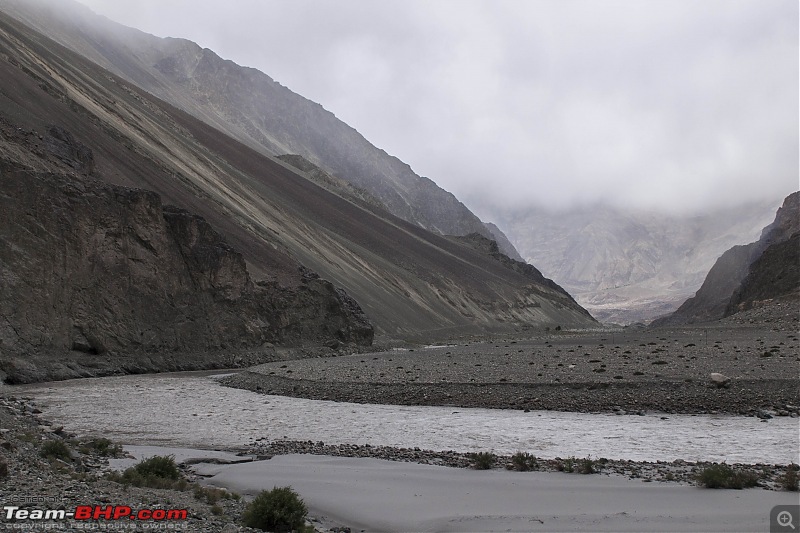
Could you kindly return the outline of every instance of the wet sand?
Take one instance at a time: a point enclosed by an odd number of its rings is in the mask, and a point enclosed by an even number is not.
[[[325,525],[346,525],[356,531],[457,531],[461,532],[522,531],[769,531],[769,511],[774,505],[797,504],[797,494],[758,489],[734,490],[711,490],[682,485],[651,483],[606,475],[583,476],[571,474],[534,472],[480,471],[368,459],[297,455],[284,455],[265,461],[235,465],[198,465],[195,470],[204,475],[212,475],[206,482],[246,493],[289,485],[301,494],[313,515]]]

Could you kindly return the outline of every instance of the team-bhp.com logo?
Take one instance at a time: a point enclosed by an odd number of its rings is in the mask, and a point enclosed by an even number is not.
[[[185,520],[189,517],[187,509],[162,509],[158,508],[133,510],[130,506],[101,506],[77,506],[74,511],[47,509],[22,509],[17,506],[3,506],[4,516],[7,520],[62,520],[71,519],[79,521],[98,520],[113,520],[166,521]]]

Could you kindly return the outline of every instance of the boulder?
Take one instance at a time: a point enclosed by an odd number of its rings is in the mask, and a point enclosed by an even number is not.
[[[731,378],[720,373],[715,372],[710,374],[710,378],[712,383],[718,388],[730,388]]]

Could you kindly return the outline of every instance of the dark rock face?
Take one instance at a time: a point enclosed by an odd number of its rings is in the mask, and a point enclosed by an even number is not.
[[[775,221],[764,229],[759,240],[750,244],[732,247],[720,257],[709,272],[703,284],[694,297],[689,299],[672,314],[654,321],[651,325],[658,327],[712,321],[751,307],[759,302],[797,293],[800,287],[800,267],[798,263],[798,242],[797,233],[800,229],[800,192],[795,192],[787,197],[776,215]]]
[[[590,313],[578,305],[569,293],[551,279],[547,278],[531,264],[511,258],[502,251],[497,241],[489,239],[478,233],[474,233],[464,236],[451,238],[459,242],[466,244],[481,253],[490,257],[510,270],[519,274],[541,286],[547,287],[555,292],[562,301],[566,302],[569,307],[580,309],[586,317],[591,317]]]
[[[514,260],[521,262],[525,262],[525,261],[503,231],[498,226],[490,222],[484,223],[484,225],[490,233],[494,241],[496,241],[501,252]]]
[[[724,315],[728,316],[740,311],[748,309],[767,301],[779,298],[793,296],[800,301],[800,233],[794,233],[788,240],[770,245],[757,260],[753,262],[747,275],[733,294],[725,310]]]
[[[203,218],[161,203],[160,197],[153,192],[114,186],[73,175],[34,172],[6,162],[0,166],[0,209],[4,214],[0,227],[0,278],[3,284],[0,305],[0,354],[9,374],[9,362],[32,353],[58,354],[75,351],[98,356],[125,353],[179,352],[183,354],[261,347],[264,343],[302,344],[343,343],[370,344],[373,330],[356,303],[322,279],[311,280],[295,288],[280,287],[277,283],[252,283],[242,256],[230,247]]]
[[[731,296],[744,277],[756,251],[756,242],[741,246],[736,246],[728,250],[715,262],[702,285],[693,298],[687,299],[672,315],[654,320],[651,325],[655,327],[710,321],[722,318]]]

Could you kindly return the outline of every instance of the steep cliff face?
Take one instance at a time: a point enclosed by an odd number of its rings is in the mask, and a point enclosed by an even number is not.
[[[797,258],[798,254],[796,233],[800,230],[800,192],[795,192],[787,197],[777,212],[773,223],[764,228],[760,239],[747,245],[735,246],[723,253],[713,266],[695,296],[685,301],[674,313],[654,321],[652,326],[668,326],[715,320],[770,299],[790,295],[796,292],[800,283]]]
[[[177,358],[192,359],[192,353],[260,348],[267,342],[288,345],[343,343],[370,344],[373,330],[358,306],[324,280],[315,279],[291,289],[272,284],[253,284],[242,256],[230,247],[204,219],[172,206],[162,206],[160,197],[152,192],[108,185],[82,175],[39,172],[0,160],[0,210],[4,215],[0,224],[0,275],[3,296],[0,303],[0,368],[11,382],[37,378],[37,372],[21,362],[32,354],[62,355],[77,352],[93,356],[139,353],[177,353]],[[80,146],[82,155],[91,152]]]

